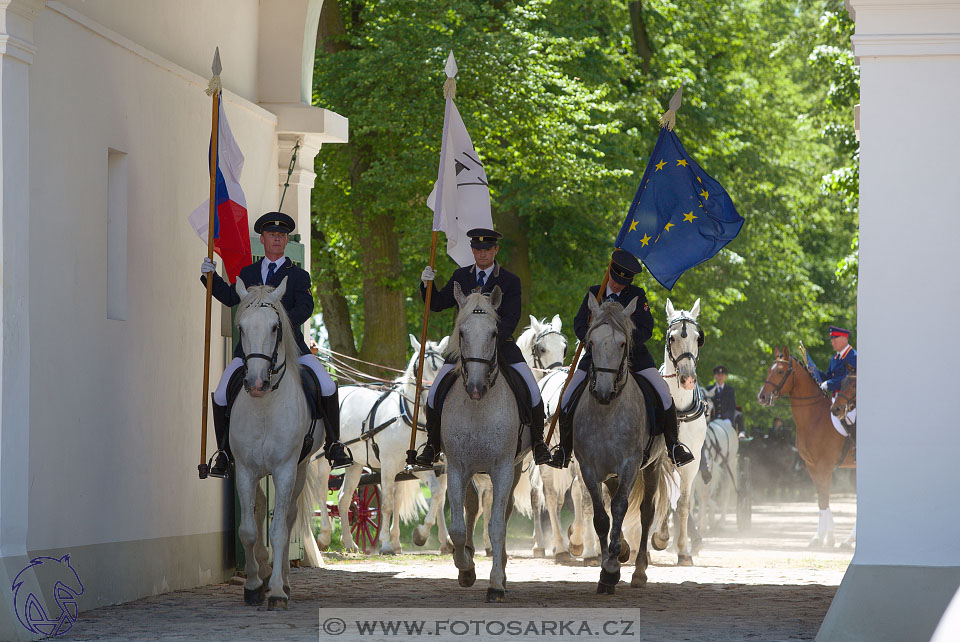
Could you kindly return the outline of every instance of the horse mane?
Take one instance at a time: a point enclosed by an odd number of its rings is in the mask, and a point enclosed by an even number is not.
[[[589,342],[591,335],[595,328],[608,323],[613,325],[624,333],[626,338],[626,353],[629,355],[632,351],[632,337],[635,325],[630,316],[625,313],[623,306],[613,301],[609,301],[602,304],[598,313],[593,320],[584,338],[584,343]]]
[[[246,313],[254,308],[263,306],[270,307],[276,311],[280,320],[282,331],[282,341],[285,358],[288,367],[297,366],[299,369],[299,361],[300,353],[287,312],[281,303],[273,304],[265,303],[267,296],[274,291],[274,287],[263,285],[261,286],[252,286],[247,289],[248,294],[238,305],[236,317],[236,322],[238,326]]]
[[[463,321],[473,315],[475,310],[482,310],[485,314],[489,314],[493,319],[495,324],[499,322],[499,316],[489,297],[479,292],[475,292],[468,295],[458,312],[448,345],[446,353],[446,356],[459,360],[461,355],[460,338],[459,328]]]

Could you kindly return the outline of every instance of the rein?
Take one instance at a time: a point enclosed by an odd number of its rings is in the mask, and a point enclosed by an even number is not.
[[[768,378],[763,385],[770,384],[773,388],[771,406],[779,398],[783,395],[783,389],[789,379],[793,373],[793,365],[795,358],[791,356],[787,359],[777,358],[774,363],[788,363],[788,370],[778,385]],[[816,395],[802,396],[790,396],[791,401],[816,400],[811,403],[806,405],[815,405],[820,400],[824,398],[821,393]]]
[[[688,335],[687,330],[687,323],[692,324],[698,333],[698,347],[703,345],[704,341],[704,334],[701,328],[695,319],[685,315],[682,315],[668,324],[665,336],[665,350],[674,366],[675,373],[667,376],[672,377],[677,376],[679,369],[679,362],[686,358],[692,359],[695,370],[698,363],[699,357],[699,349],[697,355],[690,352],[685,352],[678,356],[674,356],[670,347],[670,328],[678,324],[682,324],[681,337],[685,339]]]
[[[244,359],[244,388],[249,392],[246,381],[247,364],[250,359],[257,358],[263,359],[269,362],[268,376],[267,385],[272,380],[274,375],[279,373],[279,377],[269,390],[275,391],[279,386],[285,374],[287,364],[285,358],[282,364],[277,365],[277,360],[282,339],[283,328],[281,318],[279,312],[273,305],[266,303],[261,303],[256,307],[261,307],[270,308],[277,316],[277,328],[276,339],[272,355],[268,355],[261,353],[255,353],[245,354]],[[242,336],[242,327],[240,331]]]
[[[550,327],[536,335],[532,344],[532,349],[534,362],[534,366],[541,370],[550,370],[557,367],[561,367],[566,357],[568,347],[566,339],[562,333]],[[553,334],[562,336],[564,340],[563,360],[545,366],[537,349],[543,339]]]

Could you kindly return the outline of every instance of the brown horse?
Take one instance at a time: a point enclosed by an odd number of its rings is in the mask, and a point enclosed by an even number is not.
[[[845,468],[854,468],[855,464],[849,451],[841,462],[845,438],[833,427],[830,415],[831,402],[821,391],[815,380],[796,358],[792,357],[787,348],[783,347],[775,352],[775,360],[768,370],[767,377],[757,397],[760,404],[769,407],[780,397],[789,397],[796,428],[796,444],[799,453],[817,490],[820,513],[817,534],[811,539],[810,546],[826,545],[830,547],[834,546],[834,524],[829,505],[830,489],[833,471],[839,465]],[[855,528],[847,542],[851,544],[855,537]]]
[[[847,364],[847,374],[842,381],[840,390],[836,396],[830,408],[832,414],[842,421],[845,419],[850,412],[856,409],[856,369]]]

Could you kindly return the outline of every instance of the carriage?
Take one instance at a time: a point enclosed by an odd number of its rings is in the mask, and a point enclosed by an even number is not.
[[[330,516],[341,520],[341,527],[349,528],[354,540],[365,554],[371,553],[379,539],[382,523],[382,516],[380,510],[380,472],[364,468],[358,488],[353,492],[346,524],[343,523],[343,517],[340,513],[338,503],[327,498],[326,507]],[[344,475],[329,475],[328,490],[337,493],[342,487]],[[323,510],[315,510],[315,517],[322,517]]]

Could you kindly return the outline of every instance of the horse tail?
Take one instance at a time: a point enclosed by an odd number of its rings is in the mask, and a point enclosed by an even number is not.
[[[326,497],[319,496],[320,480],[318,466],[315,462],[309,461],[306,464],[306,479],[302,490],[297,500],[297,519],[294,532],[300,534],[301,543],[304,549],[304,566],[313,567],[323,567],[324,563],[313,532],[313,527],[315,520],[314,508],[326,502]]]
[[[674,474],[676,468],[664,453],[652,465],[656,467],[656,472],[658,480],[657,489],[654,495],[653,499],[655,510],[653,524],[659,527],[665,520],[671,507],[671,487],[677,489],[677,479]]]
[[[540,476],[539,467],[531,462],[529,471],[521,472],[520,478],[513,494],[514,498],[514,508],[526,517],[533,518],[533,509],[531,499],[531,492],[535,490],[537,491],[541,507],[544,503],[543,498],[542,482]]]
[[[403,522],[408,522],[418,520],[421,514],[427,511],[428,506],[422,492],[419,479],[395,482],[395,509]]]

